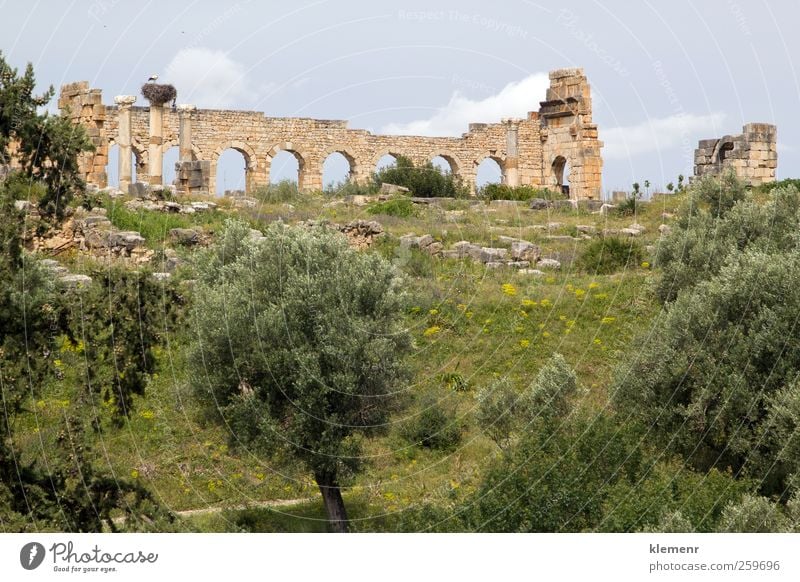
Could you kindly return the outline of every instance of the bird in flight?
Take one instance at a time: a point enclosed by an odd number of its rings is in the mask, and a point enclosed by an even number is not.
[[[157,74],[153,74],[148,78],[148,82],[154,82],[158,79],[158,75]]]

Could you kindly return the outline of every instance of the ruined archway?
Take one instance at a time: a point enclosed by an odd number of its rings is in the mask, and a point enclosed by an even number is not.
[[[280,178],[287,174],[285,167],[288,165],[293,167],[296,174],[296,181],[298,190],[303,191],[306,185],[306,161],[309,157],[300,149],[291,142],[286,142],[272,147],[266,156],[266,176],[267,182],[271,184],[276,182],[275,177]],[[289,154],[294,160],[285,156]],[[290,168],[289,173],[293,173]]]
[[[505,172],[503,159],[496,155],[488,154],[474,161],[476,179],[475,180],[476,187],[480,188],[488,184],[505,182]]]
[[[552,170],[552,185],[555,187],[556,191],[569,197],[570,193],[569,178],[569,174],[570,170],[568,161],[566,157],[558,154],[554,159],[551,166]]]
[[[723,138],[718,144],[715,158],[716,158],[715,162],[719,165],[723,165],[725,160],[728,156],[734,149],[734,143],[732,139]]]
[[[251,192],[254,185],[254,176],[257,165],[255,152],[249,145],[238,141],[231,141],[217,146],[211,156],[210,165],[210,184],[218,194],[222,194],[225,190],[242,190],[246,192]],[[226,150],[232,150],[241,155],[241,160],[232,153],[227,153],[221,165],[220,160]],[[237,167],[241,168],[244,178],[242,179],[236,177],[238,172]]]
[[[170,185],[174,183],[176,176],[175,166],[179,159],[179,149],[177,145],[173,145],[165,144],[162,159],[162,173],[164,186]]]
[[[338,148],[323,152],[321,157],[322,163],[322,181],[323,187],[327,190],[335,190],[346,184],[357,180],[358,172],[357,164],[354,156],[345,149]]]
[[[462,164],[456,156],[450,152],[442,151],[437,151],[430,156],[430,160],[433,165],[444,173],[448,173],[456,177],[460,176],[461,172]]]

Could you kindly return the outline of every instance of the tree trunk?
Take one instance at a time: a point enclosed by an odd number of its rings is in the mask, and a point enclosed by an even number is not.
[[[314,476],[322,495],[328,519],[333,532],[338,533],[347,533],[349,529],[347,513],[336,477],[330,473],[318,472]]]

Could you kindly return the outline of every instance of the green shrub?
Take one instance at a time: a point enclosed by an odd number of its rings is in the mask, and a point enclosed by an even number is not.
[[[415,204],[407,198],[394,198],[386,201],[374,203],[367,207],[367,212],[372,215],[382,215],[406,218],[417,216],[419,213]]]
[[[334,196],[338,197],[353,196],[368,196],[376,194],[379,188],[373,182],[361,183],[346,180],[338,183],[330,183],[323,189],[323,194],[330,197]]]
[[[259,186],[253,191],[252,196],[264,203],[270,204],[281,203],[287,203],[297,201],[300,195],[298,188],[297,183],[289,180],[283,180],[275,184],[270,184],[266,186]]]
[[[537,198],[552,200],[562,199],[565,197],[546,188],[542,189],[526,185],[512,187],[505,184],[493,183],[489,183],[481,187],[478,191],[478,197],[488,201],[495,200],[505,200],[528,201]]]
[[[763,184],[757,188],[758,191],[766,193],[770,193],[774,190],[778,188],[785,188],[791,186],[799,190],[800,190],[800,179],[787,178],[783,180]]]
[[[415,166],[411,160],[403,156],[397,156],[395,163],[379,170],[373,175],[373,187],[379,189],[382,183],[394,184],[408,188],[413,195],[419,197],[450,197],[454,198],[465,197],[469,195],[469,189],[460,178],[448,172],[444,172],[429,162],[420,167]]]
[[[797,250],[779,253],[750,249],[732,258],[716,276],[680,293],[655,323],[634,345],[635,353],[617,369],[614,394],[616,406],[651,426],[653,435],[664,447],[684,455],[699,471],[731,468],[735,474],[759,479],[761,493],[767,495],[783,492],[789,475],[800,471],[797,457],[785,454],[797,450],[795,436],[800,418],[795,378],[800,367],[800,345],[797,341],[796,324],[800,306],[800,257]]]
[[[454,448],[460,441],[462,430],[461,422],[457,415],[456,406],[447,395],[433,392],[427,394],[420,400],[420,412],[407,420],[403,428],[403,436],[412,443],[427,448],[443,450]]]
[[[609,274],[621,269],[637,267],[641,262],[644,254],[641,245],[631,238],[625,239],[617,237],[603,237],[592,240],[584,249],[578,259],[578,268],[586,272],[596,274]]]
[[[632,216],[636,214],[638,205],[638,199],[634,196],[630,196],[616,206],[615,211],[619,216]]]

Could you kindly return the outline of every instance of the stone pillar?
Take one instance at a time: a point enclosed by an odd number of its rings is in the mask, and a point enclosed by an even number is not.
[[[192,161],[193,157],[192,142],[192,129],[191,122],[192,112],[196,110],[195,105],[185,104],[181,104],[177,106],[179,118],[179,162],[185,162]]]
[[[127,193],[130,184],[132,180],[132,170],[131,107],[136,100],[136,96],[132,95],[121,95],[113,98],[118,107],[118,131],[117,144],[119,148],[118,170],[119,188],[122,192]]]
[[[150,104],[149,131],[148,168],[149,184],[159,186],[163,185],[163,154],[162,150],[163,134],[163,105],[158,105]]]
[[[519,173],[518,169],[519,163],[519,129],[520,119],[512,118],[507,119],[503,119],[502,122],[506,127],[506,154],[504,178],[504,183],[511,187],[515,187],[519,186]]]

